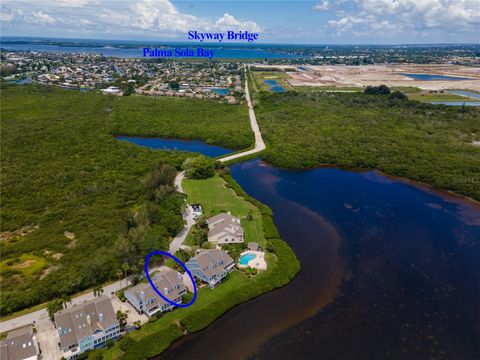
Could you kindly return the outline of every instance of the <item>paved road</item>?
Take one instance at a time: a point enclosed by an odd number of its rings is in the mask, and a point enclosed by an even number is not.
[[[245,70],[245,91],[248,108],[250,120],[250,124],[255,136],[255,148],[250,150],[245,151],[243,152],[228,156],[218,159],[222,162],[225,162],[242,157],[252,154],[258,153],[266,148],[266,146],[263,140],[256,118],[252,105],[249,92],[248,84],[248,80],[246,72],[246,67]]]

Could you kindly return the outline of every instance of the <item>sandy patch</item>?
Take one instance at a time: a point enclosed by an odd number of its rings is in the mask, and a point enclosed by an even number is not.
[[[71,240],[74,240],[75,238],[75,233],[66,231],[64,232],[64,236]]]
[[[26,260],[25,262],[12,266],[13,268],[18,269],[24,269],[29,267],[38,260]]]
[[[57,260],[59,260],[62,256],[63,258],[63,253],[56,253],[50,256],[54,259]]]
[[[472,141],[472,145],[476,146],[480,146],[480,141]]]

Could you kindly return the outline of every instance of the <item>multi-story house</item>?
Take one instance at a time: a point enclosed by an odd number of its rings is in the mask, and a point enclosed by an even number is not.
[[[149,283],[140,283],[129,289],[124,292],[125,297],[128,301],[139,313],[143,313],[150,317],[157,312],[163,312],[171,310],[174,306],[174,305],[167,302],[156,293]],[[156,287],[166,298],[175,303],[182,304],[182,295],[187,294],[187,289],[183,282],[182,276],[179,272],[169,269],[154,275],[152,281]]]
[[[212,288],[216,286],[235,266],[234,261],[226,252],[218,249],[211,249],[207,250],[204,250],[192,258],[186,263],[186,267],[191,271],[194,276],[207,283]]]
[[[28,326],[17,330],[10,331],[5,339],[0,341],[0,360],[38,360],[39,348],[35,335],[34,337],[32,326]]]
[[[209,230],[208,235],[208,241],[216,244],[220,244],[239,243],[244,242],[244,231],[239,218],[233,216],[229,213],[221,213],[212,217],[207,220]]]
[[[67,360],[75,358],[80,354],[93,349],[103,347],[108,339],[117,340],[120,335],[120,326],[113,309],[112,304],[109,298],[105,296],[99,297],[57,312],[54,316],[56,328],[60,338],[60,342],[64,358]]]

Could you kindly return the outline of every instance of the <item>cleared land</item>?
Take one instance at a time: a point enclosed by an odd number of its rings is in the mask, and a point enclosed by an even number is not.
[[[417,87],[424,90],[461,89],[466,89],[480,91],[480,68],[476,67],[468,67],[452,65],[370,65],[366,66],[308,66],[306,71],[289,72],[287,73],[290,77],[289,82],[292,86],[324,86],[347,87],[358,87],[362,88],[368,85],[372,85],[376,86],[384,84],[390,87]],[[437,80],[433,81],[415,80],[400,74],[402,73],[429,74],[471,78],[473,80],[461,80],[457,81]]]

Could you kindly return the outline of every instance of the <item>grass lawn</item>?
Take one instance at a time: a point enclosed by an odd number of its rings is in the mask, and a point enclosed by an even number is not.
[[[158,320],[144,324],[140,330],[127,335],[135,341],[125,352],[121,350],[122,340],[118,342],[110,349],[101,350],[105,360],[114,359],[145,359],[153,357],[164,351],[175,340],[183,335],[181,327],[191,333],[203,329],[229,309],[236,305],[283,285],[289,282],[299,270],[299,263],[291,249],[281,239],[269,238],[275,250],[274,253],[266,253],[268,269],[251,278],[247,278],[243,272],[238,270],[233,271],[219,286],[214,289],[203,287],[199,289],[196,302],[188,308],[179,308],[166,314]],[[238,196],[235,191],[225,186],[225,180],[219,176],[204,180],[184,180],[183,186],[190,203],[197,202],[201,203],[206,214],[222,210],[229,210],[242,218],[252,211],[253,217],[252,221],[242,220],[247,236],[262,244],[266,243],[263,227],[265,216],[258,208],[245,198]]]
[[[224,180],[220,176],[217,176],[204,180],[184,179],[183,186],[187,194],[187,199],[190,204],[195,203],[201,203],[204,213],[208,217],[223,212],[230,212],[241,219],[241,223],[245,231],[245,242],[256,242],[264,246],[266,241],[263,231],[260,212],[257,207],[240,197],[231,189],[226,188]],[[250,212],[253,217],[252,221],[247,220],[247,216]]]
[[[4,273],[6,271],[12,271],[20,273],[24,278],[29,278],[40,275],[42,271],[47,265],[47,259],[34,255],[30,254],[22,254],[20,257],[4,259],[0,264],[1,273]]]
[[[407,95],[410,100],[414,100],[423,102],[446,101],[475,101],[475,99],[471,99],[463,96],[452,94],[446,92],[444,93],[407,93]]]

